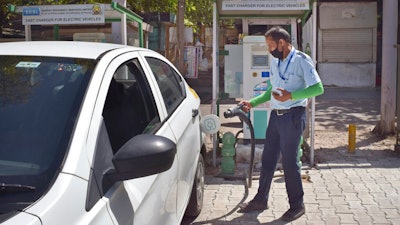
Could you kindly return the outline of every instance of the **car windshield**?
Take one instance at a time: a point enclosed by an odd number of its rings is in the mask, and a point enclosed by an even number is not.
[[[57,174],[67,151],[71,136],[82,101],[84,95],[96,62],[95,60],[65,58],[55,57],[9,56],[0,56],[0,185],[0,215],[11,210],[17,210],[36,200],[48,187]],[[18,207],[14,205],[23,205]]]

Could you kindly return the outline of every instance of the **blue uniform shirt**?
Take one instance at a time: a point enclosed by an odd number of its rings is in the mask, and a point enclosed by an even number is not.
[[[302,52],[297,50],[292,46],[291,50],[287,57],[283,61],[273,57],[271,64],[271,76],[270,80],[272,87],[272,91],[280,87],[290,92],[292,92],[303,89],[318,83],[321,82],[320,78],[316,70],[313,62],[311,58],[306,54]],[[271,93],[271,98],[270,102],[272,109],[286,109],[298,106],[307,106],[307,99],[292,100],[288,100],[283,102],[276,100]]]

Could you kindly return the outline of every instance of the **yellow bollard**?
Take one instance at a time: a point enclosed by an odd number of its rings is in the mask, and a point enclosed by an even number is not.
[[[351,154],[352,153],[355,151],[356,147],[356,125],[354,124],[349,124],[348,131],[348,150]]]

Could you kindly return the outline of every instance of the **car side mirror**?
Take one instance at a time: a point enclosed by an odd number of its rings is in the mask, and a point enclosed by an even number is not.
[[[142,134],[134,137],[122,146],[114,156],[112,160],[115,170],[108,171],[105,175],[103,185],[110,186],[116,182],[147,176],[163,172],[171,168],[175,158],[176,150],[176,144],[169,139],[161,136],[146,134]]]

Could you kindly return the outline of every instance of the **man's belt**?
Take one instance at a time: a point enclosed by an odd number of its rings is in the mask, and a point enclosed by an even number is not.
[[[278,116],[281,116],[291,111],[298,109],[305,108],[302,106],[296,106],[298,107],[294,107],[287,109],[273,109],[273,111],[275,111]]]

